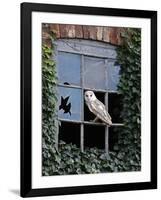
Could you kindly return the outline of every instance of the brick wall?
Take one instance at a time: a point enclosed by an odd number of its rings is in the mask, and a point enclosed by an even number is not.
[[[49,45],[50,45],[50,34],[51,32],[55,33],[57,39],[61,39],[59,38],[65,39],[69,38],[80,39],[86,39],[91,40],[100,41],[108,43],[115,45],[120,45],[121,43],[121,39],[120,35],[122,28],[116,27],[110,27],[96,26],[78,25],[74,25],[54,24],[43,24],[42,27],[42,36],[43,42],[44,42]]]

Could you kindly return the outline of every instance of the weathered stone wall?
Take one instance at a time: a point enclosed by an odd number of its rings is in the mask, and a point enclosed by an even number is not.
[[[78,25],[74,25],[54,24],[43,24],[42,27],[42,38],[45,43],[50,45],[50,34],[51,32],[55,33],[57,39],[61,39],[59,38],[65,39],[69,38],[80,39],[86,39],[91,40],[100,41],[108,43],[115,45],[120,45],[121,43],[121,37],[120,35],[122,28],[116,27],[110,27],[96,26]]]

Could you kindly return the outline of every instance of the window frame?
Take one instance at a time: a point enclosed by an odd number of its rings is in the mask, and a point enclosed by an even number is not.
[[[81,120],[79,121],[64,119],[58,117],[58,121],[81,124],[80,125],[80,148],[82,152],[83,152],[85,148],[84,143],[84,125],[100,126],[104,126],[105,128],[105,151],[108,155],[109,151],[109,127],[105,124],[104,123],[85,121],[84,118],[84,91],[89,90],[91,90],[95,92],[100,92],[105,94],[104,99],[105,105],[108,109],[108,95],[109,93],[113,93],[118,94],[118,92],[114,90],[109,90],[108,88],[104,90],[102,89],[89,88],[85,87],[83,75],[84,73],[83,68],[84,70],[84,60],[85,56],[88,56],[96,58],[101,58],[105,60],[106,63],[109,60],[117,61],[116,56],[117,56],[116,49],[117,47],[113,45],[104,42],[96,41],[81,39],[58,39],[54,41],[53,40],[54,50],[54,56],[53,54],[54,59],[58,64],[58,52],[70,53],[79,55],[81,56],[80,71],[80,86],[74,85],[75,84],[66,85],[59,83],[56,85],[59,87],[80,89],[82,98],[81,101]],[[113,122],[112,127],[117,127],[124,126],[124,124],[122,123],[114,123]],[[58,127],[57,134],[57,144],[59,140],[59,129]],[[104,72],[107,73],[107,71]],[[107,74],[106,77],[107,79]]]

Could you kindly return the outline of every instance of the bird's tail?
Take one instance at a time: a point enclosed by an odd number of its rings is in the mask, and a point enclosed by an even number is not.
[[[112,121],[108,119],[108,120],[105,121],[105,122],[108,126],[112,126]]]

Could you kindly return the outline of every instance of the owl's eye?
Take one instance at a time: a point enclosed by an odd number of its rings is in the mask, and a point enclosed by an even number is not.
[[[88,97],[88,95],[85,96]]]
[[[92,97],[92,95],[89,96]]]

